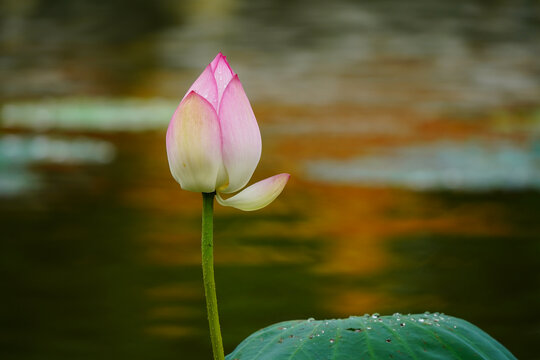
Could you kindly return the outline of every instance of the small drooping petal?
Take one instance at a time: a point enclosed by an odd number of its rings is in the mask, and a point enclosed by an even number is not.
[[[245,211],[251,211],[260,209],[271,203],[282,191],[290,177],[290,175],[286,173],[282,173],[258,182],[250,186],[228,199],[224,199],[218,194],[217,199],[220,204],[224,206],[230,206]]]
[[[214,108],[217,113],[218,105],[218,90],[216,81],[214,77],[213,71],[210,64],[205,69],[197,79],[192,85],[184,97],[184,99],[193,91],[206,99]]]
[[[173,176],[184,190],[199,192],[211,192],[215,190],[219,172],[223,167],[221,149],[221,139],[219,121],[213,106],[203,97],[192,90],[185,98],[176,110],[168,127],[166,139],[166,146],[170,169]]]
[[[227,171],[229,179],[228,186],[217,190],[224,193],[232,193],[237,191],[244,187],[250,179],[260,159],[262,147],[261,137],[258,125],[254,114],[248,99],[239,80],[237,75],[235,75],[224,92],[219,111],[219,115],[222,137],[222,142],[223,162]]]
[[[214,72],[214,77],[217,84],[218,94],[218,103],[221,102],[223,94],[227,86],[231,80],[233,78],[234,74],[225,57],[226,56],[222,56],[217,63]]]

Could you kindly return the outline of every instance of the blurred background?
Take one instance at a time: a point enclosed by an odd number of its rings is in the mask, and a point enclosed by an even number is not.
[[[274,322],[312,317],[322,319],[377,312],[383,314],[436,311],[462,317],[483,328],[522,359],[540,359],[530,345],[540,338],[540,4],[537,0],[462,1],[244,0],[151,1],[135,0],[2,0],[0,12],[0,189],[1,265],[0,350],[3,359],[207,359],[211,358],[200,269],[200,195],[180,190],[169,173],[165,149],[165,132],[170,117],[187,88],[220,50],[239,74],[257,116],[263,139],[263,155],[253,181],[284,171],[293,175],[283,194],[270,207],[249,214],[216,205],[215,248],[217,287],[226,353],[249,334]]]

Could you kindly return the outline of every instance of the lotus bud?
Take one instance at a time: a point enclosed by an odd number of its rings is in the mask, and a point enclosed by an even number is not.
[[[257,210],[271,203],[282,191],[291,175],[285,173],[273,176],[248,187],[242,191],[227,199],[222,198],[222,194],[229,194],[237,192],[245,187],[253,175],[261,156],[262,145],[260,131],[253,111],[239,79],[223,55],[219,53],[191,86],[174,113],[168,127],[166,138],[166,145],[169,164],[173,177],[184,190],[209,193],[216,192],[219,204],[230,206],[246,211]]]

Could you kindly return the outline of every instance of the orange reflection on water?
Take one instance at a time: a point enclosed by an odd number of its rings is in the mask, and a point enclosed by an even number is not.
[[[193,337],[201,334],[202,337],[202,332],[199,328],[195,327],[182,326],[176,325],[157,325],[153,326],[150,326],[145,329],[147,334],[158,337],[163,338],[176,338]]]
[[[350,105],[321,108],[281,107],[260,105],[255,107],[264,138],[263,156],[252,182],[279,171],[292,172],[291,180],[282,196],[272,205],[253,216],[301,216],[292,223],[273,220],[264,221],[232,209],[216,207],[216,264],[250,264],[311,263],[315,272],[337,274],[366,274],[376,272],[388,265],[388,253],[384,246],[387,239],[420,232],[430,233],[492,235],[508,233],[501,209],[489,203],[476,203],[448,208],[435,197],[424,194],[391,188],[346,186],[337,184],[326,184],[305,180],[304,161],[318,157],[345,158],[369,152],[376,148],[386,147],[390,148],[439,138],[456,139],[489,134],[491,129],[474,124],[431,117],[404,110],[364,109]],[[161,134],[145,137],[145,151],[138,159],[144,178],[127,187],[122,195],[129,206],[160,214],[160,218],[151,217],[144,225],[141,236],[147,244],[147,259],[153,263],[176,265],[197,265],[200,261],[199,237],[200,195],[182,191],[170,176]],[[306,252],[288,252],[278,246],[234,242],[234,238],[255,238],[262,237],[287,237],[296,242],[308,242],[324,238],[324,256]],[[230,217],[236,219],[233,226],[222,226],[218,219]],[[379,120],[370,124],[370,118]]]
[[[425,235],[437,243],[437,236],[493,236],[512,235],[514,230],[506,220],[507,210],[504,204],[487,199],[475,201],[447,201],[456,195],[445,193],[414,191],[381,185],[359,186],[320,181],[307,177],[305,162],[317,158],[344,159],[367,155],[378,151],[444,139],[456,140],[479,137],[495,138],[502,135],[492,131],[488,122],[483,125],[418,116],[408,113],[379,115],[383,120],[371,130],[368,120],[354,120],[356,107],[331,107],[320,114],[311,109],[263,107],[259,119],[263,136],[263,155],[251,183],[279,172],[290,172],[292,177],[283,194],[270,206],[260,211],[247,213],[215,204],[215,261],[218,275],[225,270],[237,275],[228,284],[236,282],[242,291],[254,285],[245,282],[256,281],[247,272],[256,271],[271,288],[291,279],[269,277],[268,273],[291,267],[292,271],[306,271],[293,281],[312,283],[311,296],[321,297],[320,311],[328,317],[355,315],[387,309],[398,311],[411,308],[440,309],[448,306],[448,299],[436,292],[418,292],[404,296],[382,283],[369,283],[395,267],[397,254],[389,248],[390,244],[409,242],[409,236]],[[147,215],[137,226],[140,241],[144,249],[144,262],[153,266],[176,269],[196,268],[193,274],[200,275],[200,195],[182,191],[170,176],[163,144],[163,134],[145,134],[145,151],[137,156],[140,175],[121,191],[120,197],[127,207],[138,209]],[[152,303],[148,313],[147,333],[163,338],[192,337],[191,317],[204,319],[202,288],[182,283],[169,284],[165,282],[163,286],[147,291]],[[234,307],[251,305],[255,308],[278,300],[278,292],[261,300],[246,294],[245,303],[228,305]],[[307,119],[288,132],[287,116]],[[225,303],[233,297],[226,293],[223,297]],[[360,285],[347,285],[349,281],[360,281]],[[137,145],[124,142],[127,149]],[[228,285],[218,281],[218,289]],[[323,123],[332,119],[330,126]]]
[[[422,295],[414,297],[414,302],[411,302],[410,298],[399,298],[390,296],[384,291],[379,292],[371,290],[360,291],[353,289],[336,293],[327,293],[326,309],[337,316],[344,317],[351,316],[351,314],[358,316],[367,313],[372,313],[380,311],[380,309],[388,308],[395,304],[399,304],[399,308],[393,307],[396,309],[404,309],[413,307],[419,303],[424,304],[428,308],[435,309],[439,309],[446,305],[442,298],[432,295]]]

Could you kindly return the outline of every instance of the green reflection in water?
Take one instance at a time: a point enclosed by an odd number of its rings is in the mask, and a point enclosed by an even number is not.
[[[140,278],[142,269],[136,264],[136,248],[131,240],[137,229],[129,224],[135,223],[135,215],[112,206],[107,208],[87,200],[76,203],[76,208],[62,207],[46,212],[42,209],[13,211],[7,212],[2,208],[3,236],[1,256],[4,273],[7,277],[0,316],[4,325],[2,351],[6,358],[33,359],[51,359],[78,358],[82,359],[113,358],[136,355],[137,351],[133,346],[143,319],[138,315],[144,312],[143,300],[137,295],[141,290]]]
[[[421,234],[396,239],[389,244],[389,250],[396,256],[396,264],[378,279],[385,282],[385,287],[396,299],[403,298],[405,307],[401,312],[440,311],[466,319],[480,327],[498,339],[502,339],[505,345],[519,358],[529,358],[534,354],[522,344],[533,343],[537,337],[536,329],[540,326],[538,304],[540,298],[537,254],[540,250],[537,238],[530,237],[519,237],[455,236],[431,234],[426,236]],[[427,293],[436,299],[437,305],[422,302],[414,299],[422,299]]]
[[[202,293],[200,266],[150,264],[143,259],[146,248],[139,235],[149,214],[122,207],[111,193],[97,199],[84,196],[71,203],[67,202],[42,204],[48,210],[19,207],[15,212],[8,203],[2,203],[3,249],[0,256],[7,279],[0,316],[3,322],[2,347],[3,357],[22,359],[115,359],[122,358],[145,359],[167,359],[178,358],[203,359],[211,357]],[[245,337],[259,328],[280,320],[308,316],[317,312],[316,281],[303,264],[285,265],[273,264],[243,265],[226,264],[216,266],[218,288],[226,348],[229,352]],[[273,245],[270,237],[223,236],[218,248],[241,246],[274,247],[284,251],[299,251],[316,252],[320,244],[313,242],[299,244],[289,238],[278,238]],[[251,216],[253,223],[278,221],[278,216]],[[238,219],[223,218],[217,221],[218,227],[226,222],[232,227],[237,226]],[[187,218],[179,222],[189,227],[198,225]],[[104,199],[113,199],[105,206]]]
[[[169,180],[165,162],[156,165],[156,157],[161,155],[161,137],[152,140],[131,136],[114,139],[119,153],[112,164],[99,166],[44,167],[35,169],[44,180],[44,191],[0,201],[0,224],[2,232],[0,259],[4,288],[0,317],[2,324],[0,351],[3,358],[32,359],[168,359],[175,358],[208,359],[210,352],[199,262],[199,209],[196,205],[187,213],[183,207],[175,208],[170,204],[195,194],[177,197],[178,187],[163,188],[165,175]],[[533,357],[526,345],[533,341],[539,326],[535,306],[538,302],[538,246],[540,193],[535,191],[474,193],[449,192],[407,193],[416,202],[397,202],[370,219],[393,226],[395,219],[412,220],[424,224],[428,219],[461,213],[467,214],[474,224],[493,223],[506,232],[492,236],[472,234],[469,228],[456,229],[450,234],[444,231],[401,233],[393,237],[376,239],[391,260],[382,260],[378,272],[341,274],[319,271],[335,254],[330,250],[339,243],[329,236],[295,237],[301,227],[317,226],[317,202],[312,192],[315,185],[308,184],[289,197],[300,211],[232,213],[219,209],[216,218],[216,276],[226,351],[230,352],[243,338],[260,328],[282,320],[314,317],[320,319],[377,311],[381,313],[439,311],[465,318],[485,329],[523,359]],[[376,294],[381,302],[366,306],[362,298],[355,298],[344,315],[340,294],[360,296]],[[190,256],[163,262],[148,258],[148,253],[160,247],[173,259],[190,251]],[[337,229],[345,225],[339,217],[329,218],[328,228]],[[358,218],[357,228],[369,230],[369,225]],[[145,196],[132,198],[134,192]],[[332,203],[339,210],[340,201]],[[438,204],[434,213],[432,203]]]
[[[540,224],[538,213],[540,206],[540,191],[468,193],[448,192],[419,193],[416,197],[438,201],[448,211],[466,212],[477,224],[487,221],[495,226],[503,226],[505,233],[496,235],[474,234],[472,229],[465,227],[457,229],[451,233],[440,231],[413,232],[381,240],[386,252],[390,255],[389,263],[379,272],[367,275],[363,274],[325,278],[326,286],[336,294],[351,292],[358,294],[381,294],[382,301],[377,307],[365,309],[366,313],[376,311],[382,314],[403,313],[441,312],[466,319],[478,326],[500,341],[520,359],[536,358],[536,351],[527,345],[536,343],[540,326],[540,312],[537,305],[540,301],[539,243]],[[389,218],[429,219],[431,215],[427,208],[416,212],[391,211],[385,215]],[[333,308],[337,316],[345,316],[336,304]],[[489,213],[499,215],[490,219]],[[487,212],[488,207],[495,211]]]
[[[478,204],[502,210],[502,219],[492,218],[494,226],[503,222],[508,229],[508,235],[470,235],[467,228],[459,229],[458,234],[413,234],[393,239],[387,245],[394,258],[392,265],[374,281],[382,283],[389,293],[398,300],[403,299],[404,308],[398,309],[403,312],[440,311],[467,319],[500,340],[519,358],[533,358],[536,353],[525,344],[533,344],[538,336],[540,312],[537,305],[540,300],[540,276],[538,271],[540,247],[538,236],[540,223],[537,210],[540,205],[540,192],[534,191],[517,192],[493,192],[481,194],[447,192],[435,193],[428,195],[443,201],[448,210]],[[437,303],[436,307],[420,300],[429,294]]]

